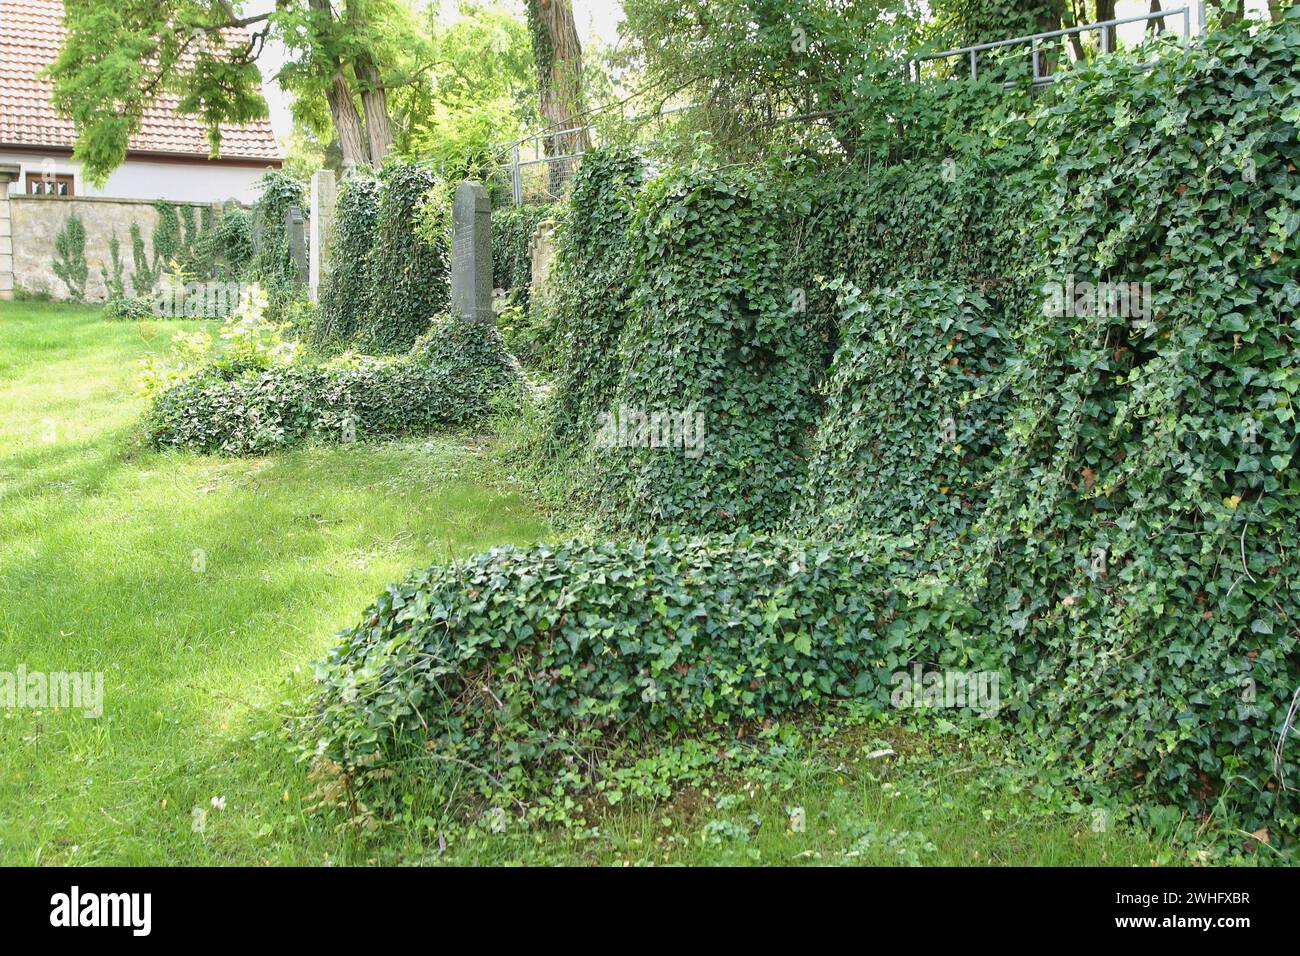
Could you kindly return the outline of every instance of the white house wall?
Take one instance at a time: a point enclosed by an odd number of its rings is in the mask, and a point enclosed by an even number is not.
[[[215,163],[176,162],[129,160],[111,174],[103,188],[96,189],[83,179],[79,165],[66,157],[43,157],[30,153],[0,151],[0,164],[15,163],[22,166],[22,178],[9,186],[12,194],[25,194],[27,173],[73,174],[74,190],[77,197],[108,197],[120,199],[159,200],[213,204],[233,199],[247,205],[258,198],[257,184],[267,170],[274,167],[269,163],[262,167]]]

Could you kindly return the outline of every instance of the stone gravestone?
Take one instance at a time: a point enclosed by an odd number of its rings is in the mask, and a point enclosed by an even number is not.
[[[308,268],[304,218],[302,208],[293,205],[285,213],[285,224],[289,253],[294,272],[294,281],[296,285],[302,286],[307,284]]]
[[[319,301],[320,287],[330,269],[329,255],[331,246],[336,204],[336,187],[334,173],[330,170],[321,170],[313,174],[311,182],[311,207],[309,251],[309,296],[313,302]]]
[[[539,223],[530,241],[530,297],[532,301],[539,301],[544,297],[546,287],[550,278],[555,254],[555,241],[556,221],[548,219]]]
[[[483,186],[474,181],[462,181],[457,188],[453,204],[453,230],[451,262],[452,307],[455,312],[467,321],[493,322],[492,296],[491,209],[489,196]]]

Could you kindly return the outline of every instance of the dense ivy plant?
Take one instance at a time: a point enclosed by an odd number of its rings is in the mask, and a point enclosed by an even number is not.
[[[86,283],[88,279],[89,270],[85,254],[86,238],[85,228],[78,216],[74,213],[67,217],[55,240],[55,255],[50,268],[63,282],[72,301],[80,302],[84,300]]]
[[[1300,387],[1300,211],[1295,172],[1300,162],[1300,10],[1252,36],[1245,27],[1212,34],[1199,46],[1165,48],[1158,69],[1144,70],[1130,60],[1103,59],[1081,72],[1041,118],[1050,188],[1040,214],[1045,283],[1150,283],[1138,309],[1102,307],[1096,294],[1044,298],[1045,309],[1031,313],[1021,338],[1024,357],[1010,368],[1007,386],[1021,399],[1007,431],[1008,451],[979,531],[986,556],[979,602],[990,609],[990,639],[1014,639],[1025,687],[1024,717],[1081,779],[1122,783],[1204,814],[1214,807],[1241,810],[1247,824],[1296,831],[1300,758],[1286,734],[1286,716],[1300,686],[1300,581],[1293,564],[1300,537],[1300,491],[1295,404]]]
[[[178,447],[229,454],[260,454],[312,440],[332,443],[391,438],[441,428],[470,426],[484,421],[498,400],[507,400],[519,390],[518,376],[495,329],[446,315],[435,322],[409,353],[401,356],[347,358],[320,365],[301,363],[259,367],[237,362],[214,363],[156,395],[143,427],[149,443],[161,448]]]
[[[558,204],[528,204],[502,210],[494,210],[492,219],[493,288],[506,290],[512,303],[526,307],[530,305],[532,272],[531,242],[539,224],[558,215]]]
[[[277,170],[264,174],[260,184],[261,191],[252,213],[253,253],[246,278],[261,285],[268,293],[273,314],[281,315],[298,293],[296,288],[297,272],[290,253],[286,216],[291,208],[307,209],[304,184]]]
[[[379,176],[378,206],[374,222],[374,242],[367,255],[367,292],[365,298],[365,317],[357,329],[355,345],[359,350],[373,355],[405,352],[428,327],[431,319],[447,308],[450,301],[449,240],[441,232],[430,235],[420,230],[423,204],[433,196],[446,198],[437,178],[428,168],[417,164],[393,162],[386,165]]]
[[[554,311],[553,325],[557,331],[558,378],[549,415],[545,455],[551,463],[565,463],[584,445],[613,394],[619,372],[617,346],[631,309],[633,256],[629,227],[645,175],[642,159],[629,148],[608,147],[587,151],[575,175],[567,215],[560,222],[555,267],[555,295],[546,307]]]
[[[1290,840],[1300,831],[1300,768],[1288,714],[1300,692],[1300,580],[1291,567],[1300,542],[1300,435],[1294,407],[1300,387],[1300,192],[1300,10],[1274,24],[1227,28],[1190,45],[1162,41],[1157,56],[1110,56],[1081,67],[1029,111],[995,110],[974,126],[993,148],[980,157],[968,126],[944,130],[940,119],[863,133],[882,169],[673,169],[642,187],[635,157],[598,154],[580,181],[561,239],[561,262],[574,286],[559,303],[568,361],[551,409],[550,454],[567,454],[610,526],[801,528],[812,541],[733,537],[501,551],[416,576],[382,596],[322,671],[320,748],[354,772],[386,772],[407,747],[482,769],[483,788],[523,800],[547,778],[563,793],[599,737],[777,712],[799,699],[880,692],[840,655],[904,668],[910,661],[1007,673],[1006,708],[1030,753],[1086,787],[1116,787]],[[692,459],[667,449],[600,447],[599,416],[625,405],[705,410],[705,455]],[[944,429],[955,402],[953,447],[920,444]],[[800,313],[782,296],[802,287],[812,308]],[[831,361],[825,415],[819,415],[820,371]],[[907,99],[890,115],[904,121],[918,100]],[[917,565],[918,533],[935,545]]]
[[[705,165],[672,170],[638,195],[636,217],[601,219],[603,248],[578,248],[574,223],[561,230],[561,261],[593,263],[608,249],[619,287],[598,307],[586,299],[601,287],[579,271],[557,284],[568,292],[554,303],[555,325],[568,340],[595,348],[563,355],[551,429],[578,498],[613,526],[649,528],[774,527],[792,506],[803,471],[803,451],[818,419],[816,387],[834,353],[840,321],[831,275],[869,288],[922,278],[951,278],[990,298],[992,311],[1015,313],[1026,305],[1023,276],[1033,248],[1027,222],[1038,187],[1028,143],[977,153],[972,143],[952,138],[953,159],[916,161],[884,169],[832,168],[711,169]],[[593,425],[601,416],[658,412],[698,414],[705,434],[703,455],[692,457],[655,448],[607,448]],[[575,189],[571,215],[581,222],[591,202],[608,202],[610,196]],[[1031,129],[1023,118],[998,119],[1006,141]],[[588,334],[592,321],[612,315],[600,337]],[[917,137],[932,145],[935,131],[923,126]],[[607,173],[594,163],[591,175]]]
[[[790,213],[784,197],[761,172],[703,167],[670,172],[648,184],[629,229],[639,281],[619,346],[620,373],[605,415],[666,416],[679,422],[666,447],[644,435],[623,434],[613,446],[603,428],[588,446],[597,506],[605,510],[610,524],[632,527],[687,527],[705,530],[775,526],[789,508],[790,498],[804,471],[803,440],[815,423],[814,385],[820,372],[812,360],[815,328],[796,313],[802,308],[798,292],[787,285],[783,271],[785,225]]]
[[[198,259],[208,267],[213,278],[223,281],[238,281],[245,276],[253,256],[252,220],[250,214],[236,204],[231,203],[226,206],[212,224],[211,228],[202,233],[198,241]]]
[[[507,546],[460,562],[420,571],[386,590],[317,670],[321,705],[311,736],[311,751],[380,786],[391,761],[409,756],[410,772],[436,783],[449,768],[485,801],[561,802],[599,783],[586,771],[604,736],[637,736],[786,713],[807,702],[854,695],[888,703],[892,673],[919,659],[967,664],[965,617],[945,608],[944,591],[932,582],[897,585],[893,581],[906,563],[884,548],[866,552],[847,544],[810,546],[779,538],[717,536],[652,540],[645,543],[565,543],[522,550]]]
[[[989,386],[1002,371],[1013,350],[1009,332],[983,295],[956,284],[913,281],[867,294],[838,280],[843,308],[840,342],[829,377],[826,409],[819,422],[808,479],[795,505],[794,524],[807,532],[827,536],[857,535],[880,530],[932,541],[941,548],[966,532],[982,510],[992,469],[998,459],[1008,400],[1004,390]]]
[[[396,354],[405,352],[428,327],[432,318],[447,308],[450,300],[449,240],[443,229],[425,229],[433,205],[447,207],[450,194],[427,166],[391,160],[377,176],[364,169],[353,170],[343,182],[337,205],[330,272],[321,291],[320,313],[310,335],[313,346],[325,354],[351,349],[370,354]]]
[[[338,194],[330,259],[330,270],[321,287],[318,316],[310,332],[311,345],[323,352],[341,351],[352,343],[369,309],[370,279],[370,253],[376,242],[376,223],[379,201],[379,180],[364,168],[356,167],[344,178]]]

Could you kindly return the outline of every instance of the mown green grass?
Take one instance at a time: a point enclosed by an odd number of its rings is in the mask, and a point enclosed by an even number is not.
[[[531,543],[549,532],[533,505],[488,476],[480,440],[461,438],[298,450],[271,458],[242,460],[147,451],[135,439],[144,400],[135,391],[139,358],[166,348],[173,332],[193,324],[104,322],[93,309],[44,304],[0,303],[0,671],[104,671],[105,714],[96,720],[68,711],[4,710],[0,725],[0,864],[297,864],[391,862],[516,863],[1146,863],[1164,851],[1139,835],[1112,828],[1096,834],[1084,819],[1050,811],[991,754],[970,750],[957,738],[918,738],[895,758],[864,759],[873,743],[837,738],[755,776],[690,789],[663,805],[603,809],[595,830],[440,835],[418,824],[359,834],[332,808],[315,808],[317,787],[285,738],[300,715],[312,665],[383,586],[413,568],[510,542]],[[789,825],[791,806],[803,806],[807,827],[796,834]]]
[[[475,451],[462,440],[306,449],[267,459],[245,460],[146,452],[136,444],[135,427],[144,403],[134,392],[139,357],[166,347],[177,324],[102,323],[92,310],[16,303],[0,314],[0,670],[105,672],[105,715],[96,721],[73,713],[11,711],[0,722],[0,859],[7,863],[90,863],[320,862],[328,850],[346,857],[346,841],[302,813],[311,789],[286,755],[279,732],[285,676],[306,670],[379,591],[411,567],[542,536],[546,528],[526,501],[460,475]],[[194,832],[192,809],[207,808],[204,834]],[[224,795],[225,812],[209,803]]]

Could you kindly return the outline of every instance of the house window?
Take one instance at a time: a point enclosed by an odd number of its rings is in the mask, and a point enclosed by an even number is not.
[[[27,194],[32,195],[44,195],[69,197],[74,195],[74,179],[72,174],[55,174],[33,173],[29,172],[26,176]]]

